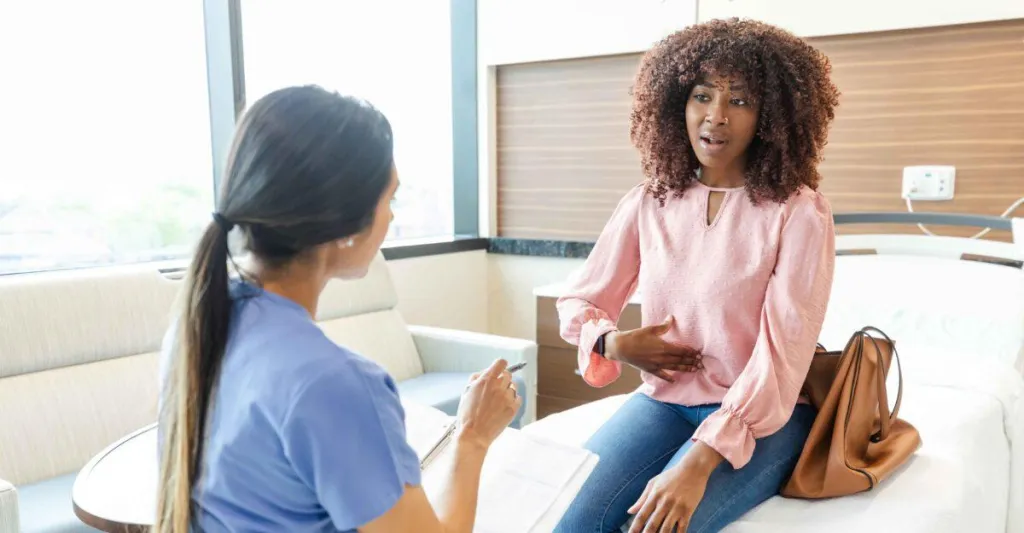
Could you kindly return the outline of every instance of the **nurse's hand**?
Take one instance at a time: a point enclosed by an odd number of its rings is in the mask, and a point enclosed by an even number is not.
[[[508,364],[505,360],[498,359],[484,372],[474,375],[469,386],[460,403],[457,415],[459,426],[459,438],[487,448],[510,423],[520,408],[522,401],[516,390],[510,373],[506,371]]]

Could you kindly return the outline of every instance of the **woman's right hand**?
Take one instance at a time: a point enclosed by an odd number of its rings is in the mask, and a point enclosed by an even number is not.
[[[522,401],[516,390],[510,373],[506,370],[508,363],[502,359],[498,359],[487,369],[481,373],[473,375],[469,386],[460,403],[457,414],[460,438],[470,440],[487,448],[510,423],[520,408]]]
[[[615,331],[606,335],[605,340],[606,344],[605,355],[608,359],[625,363],[670,382],[675,382],[670,373],[674,371],[691,372],[703,368],[702,355],[692,348],[668,342],[662,337],[674,327],[674,318],[670,316],[664,323],[621,332]]]

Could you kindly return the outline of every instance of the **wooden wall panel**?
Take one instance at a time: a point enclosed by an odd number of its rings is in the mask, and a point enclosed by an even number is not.
[[[587,241],[593,241],[623,193],[640,180],[639,157],[629,142],[628,133],[631,98],[629,94],[640,56],[633,54],[498,67],[497,74],[498,230],[500,236]]]
[[[956,165],[956,197],[950,202],[915,202],[915,210],[998,215],[1024,193],[1024,20],[810,39],[832,59],[835,81],[843,93],[822,166],[822,189],[837,212],[906,210],[900,195],[902,167],[921,164]],[[501,237],[594,241],[621,195],[642,179],[638,157],[628,139],[630,88],[640,58],[639,54],[502,66],[497,73],[498,230]],[[841,226],[840,232],[919,232],[914,226]],[[970,235],[976,230],[938,227],[931,230],[948,235]],[[991,232],[987,237],[1007,240],[1009,232]]]

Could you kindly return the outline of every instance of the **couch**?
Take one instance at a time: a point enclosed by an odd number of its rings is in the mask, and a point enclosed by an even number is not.
[[[0,533],[93,531],[78,520],[72,509],[71,490],[77,471],[94,455],[126,434],[156,421],[158,351],[182,284],[180,274],[163,274],[151,265],[134,266],[0,277]],[[397,307],[398,299],[384,258],[378,254],[366,279],[330,283],[321,299],[316,319],[330,338],[378,362],[394,376],[404,400],[433,406],[453,414],[469,375],[499,357],[531,363],[516,377],[525,402],[513,425],[519,426],[535,419],[536,349],[534,342],[445,329],[407,325]]]

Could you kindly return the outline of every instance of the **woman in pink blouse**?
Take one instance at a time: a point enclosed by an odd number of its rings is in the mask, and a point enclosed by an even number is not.
[[[598,388],[617,380],[625,363],[641,370],[644,384],[588,442],[587,447],[600,456],[599,464],[556,530],[563,533],[616,531],[635,514],[630,532],[718,531],[779,491],[795,465],[816,412],[799,397],[822,324],[831,289],[834,263],[834,230],[830,205],[819,192],[817,167],[838,99],[826,56],[785,31],[759,22],[731,20],[694,25],[665,39],[644,56],[635,84],[631,139],[640,152],[647,180],[622,198],[580,272],[558,303],[563,338],[579,347],[579,365],[584,381]],[[621,332],[616,325],[621,311],[634,292],[640,295],[644,328]]]

